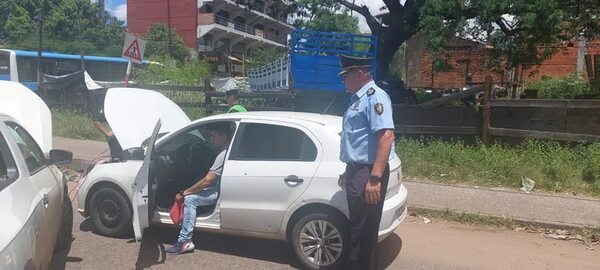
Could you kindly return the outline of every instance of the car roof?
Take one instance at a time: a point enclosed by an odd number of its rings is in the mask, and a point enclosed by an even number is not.
[[[300,122],[306,122],[313,123],[329,127],[341,127],[342,119],[340,116],[336,116],[323,114],[300,112],[282,111],[256,111],[252,112],[226,113],[205,117],[194,121],[193,123],[216,120],[246,119],[261,120],[272,120],[297,123]]]

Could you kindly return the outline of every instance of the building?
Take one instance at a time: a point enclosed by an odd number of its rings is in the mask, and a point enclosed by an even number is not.
[[[465,39],[453,37],[449,39],[443,51],[439,54],[439,58],[445,65],[435,67],[431,58],[431,53],[428,48],[426,34],[418,33],[406,42],[405,61],[405,70],[412,71],[406,73],[405,83],[408,87],[419,88],[444,89],[465,85],[482,84],[487,75],[492,75],[494,83],[504,83],[515,82],[521,85],[525,82],[539,80],[544,76],[558,78],[564,77],[572,73],[578,72],[587,78],[587,70],[584,59],[586,55],[600,54],[600,40],[586,42],[582,41],[564,44],[554,55],[537,66],[526,69],[505,70],[501,63],[491,64],[490,47],[484,44]]]
[[[258,0],[252,1],[251,6],[239,5],[233,0],[133,0],[128,0],[128,31],[143,35],[148,30],[149,26],[155,23],[162,23],[175,29],[189,47],[194,49],[200,57],[213,64],[216,75],[227,76],[235,76],[244,75],[244,61],[247,56],[252,55],[253,50],[260,46],[277,47],[287,47],[288,34],[293,30],[286,17],[275,15],[282,6],[289,5],[290,1]]]

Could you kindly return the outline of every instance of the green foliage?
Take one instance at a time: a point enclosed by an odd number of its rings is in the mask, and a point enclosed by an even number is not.
[[[577,96],[590,94],[590,90],[589,83],[579,75],[574,73],[566,77],[557,79],[558,78],[543,77],[538,81],[529,83],[526,88],[537,89],[539,97],[545,99],[571,99]]]
[[[393,59],[387,72],[386,77],[385,75],[386,80],[394,81],[398,81],[403,79],[405,74],[405,68],[404,64],[405,58],[404,52],[405,44],[403,44],[396,52],[393,57]]]
[[[151,64],[144,68],[134,70],[134,78],[139,81],[145,84],[161,84],[187,86],[198,86],[203,78],[207,77],[211,73],[211,69],[210,65],[203,61],[193,60],[185,60],[180,62],[173,60],[166,56],[160,56],[149,59],[155,63]]]
[[[460,141],[445,142],[438,140],[419,140],[402,138],[398,141],[397,150],[402,160],[404,173],[410,176],[423,178],[446,183],[465,183],[493,187],[521,188],[522,177],[527,177],[535,181],[535,189],[556,192],[574,192],[600,196],[600,181],[598,177],[600,173],[600,144],[580,145],[572,147],[563,145],[557,142],[529,140],[519,145],[512,147],[500,144],[495,144],[488,146],[478,143],[474,145],[468,145]]]
[[[358,18],[350,15],[347,13],[338,13],[335,11],[331,11],[327,9],[320,9],[314,15],[311,19],[301,24],[301,27],[317,31],[333,32],[354,33],[359,33],[358,22]]]
[[[175,30],[171,28],[171,51],[169,54],[169,40],[168,27],[163,24],[157,23],[151,25],[144,38],[147,40],[145,55],[148,58],[162,57],[166,55],[170,55],[174,59],[180,62],[184,62],[190,58],[190,49],[186,46],[181,37],[177,34]]]
[[[287,48],[276,47],[276,48],[263,47],[259,47],[253,51],[252,56],[247,59],[247,63],[246,68],[255,68],[263,66],[276,60],[287,54],[288,50]]]
[[[590,19],[580,11],[582,7],[574,7],[566,1],[556,0],[528,0],[522,1],[500,0],[467,1],[455,0],[429,0],[425,1],[420,13],[420,28],[430,35],[429,45],[436,52],[440,52],[445,44],[447,37],[458,35],[492,45],[492,55],[497,63],[503,62],[507,68],[520,66],[529,67],[536,65],[547,59],[559,50],[562,41],[577,37],[582,33],[593,35],[600,33],[597,26],[591,27],[582,22]]]
[[[7,14],[0,15],[0,42],[7,48],[30,50],[38,50],[38,15],[42,15],[43,21],[43,50],[55,51],[65,53],[77,53],[81,52],[85,54],[115,56],[120,55],[124,40],[123,35],[125,28],[122,22],[107,14],[103,22],[96,16],[98,9],[98,5],[87,0],[49,0],[27,1],[6,0],[0,3],[0,9],[7,10]]]

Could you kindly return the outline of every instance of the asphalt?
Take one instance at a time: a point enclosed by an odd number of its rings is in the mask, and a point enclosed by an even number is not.
[[[517,190],[494,189],[464,186],[456,186],[420,181],[404,181],[409,193],[408,200],[409,207],[442,210],[446,210],[490,216],[509,218],[519,221],[530,222],[555,226],[586,227],[600,228],[600,200],[584,197],[563,195],[535,192],[527,193]],[[74,159],[85,161],[93,160],[101,155],[108,155],[108,146],[106,142],[73,139],[54,137],[53,144],[55,149],[64,149],[74,152]]]

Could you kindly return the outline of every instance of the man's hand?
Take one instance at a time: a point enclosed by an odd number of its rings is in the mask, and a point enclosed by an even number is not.
[[[380,200],[381,194],[380,190],[381,188],[381,184],[380,182],[374,183],[370,181],[367,181],[365,192],[364,196],[367,203],[372,205],[377,204]]]
[[[183,196],[179,193],[178,192],[175,198],[175,201],[178,202],[182,201],[184,200],[184,196]]]

